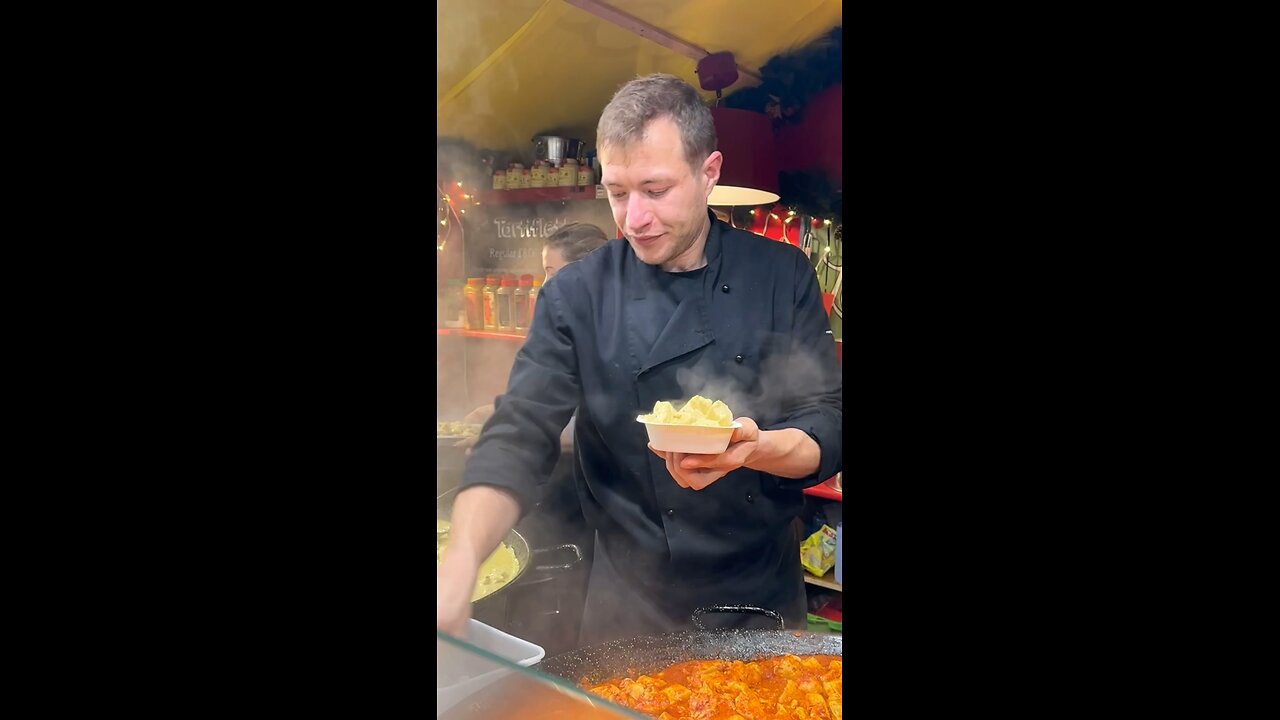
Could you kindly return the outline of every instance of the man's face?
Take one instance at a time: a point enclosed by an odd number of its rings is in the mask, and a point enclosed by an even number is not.
[[[689,165],[684,156],[679,130],[672,120],[664,117],[653,120],[646,126],[643,138],[624,147],[605,146],[599,149],[603,171],[602,178],[616,223],[639,259],[646,264],[661,266],[665,269],[693,269],[701,258],[703,245],[695,246],[707,228],[707,198],[720,175],[721,156],[718,151],[711,154],[696,171]]]
[[[549,246],[544,246],[542,252],[542,258],[545,274],[545,279],[548,280],[567,264],[564,259],[560,250]]]

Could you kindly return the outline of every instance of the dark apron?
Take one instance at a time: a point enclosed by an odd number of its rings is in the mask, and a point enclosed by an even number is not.
[[[783,616],[787,629],[805,629],[807,625],[807,604],[801,567],[798,562],[779,561],[767,577],[754,577],[725,582],[716,587],[699,582],[697,578],[671,578],[664,592],[642,587],[619,572],[601,536],[597,533],[579,644],[581,648],[614,640],[693,629],[691,612],[699,606],[740,604],[755,605],[777,611]],[[763,616],[732,614],[704,615],[701,622],[709,628],[777,629],[776,622]],[[793,553],[799,555],[800,531],[794,525],[787,533],[794,538]]]

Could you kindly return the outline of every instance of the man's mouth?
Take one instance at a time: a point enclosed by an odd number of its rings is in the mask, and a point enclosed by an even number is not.
[[[636,242],[643,245],[651,244],[659,238],[662,237],[662,233],[658,235],[646,236],[633,236],[632,239]]]

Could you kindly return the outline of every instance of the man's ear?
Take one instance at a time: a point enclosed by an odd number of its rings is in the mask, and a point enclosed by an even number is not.
[[[706,183],[706,192],[708,196],[717,184],[721,173],[721,169],[723,158],[722,154],[718,150],[712,152],[703,163],[701,171],[704,176]]]

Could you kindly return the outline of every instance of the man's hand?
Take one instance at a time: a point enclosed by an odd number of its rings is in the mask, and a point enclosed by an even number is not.
[[[730,472],[746,465],[759,448],[760,430],[753,419],[745,417],[737,418],[742,427],[735,429],[726,451],[717,455],[664,452],[650,448],[656,455],[664,459],[668,471],[680,487],[697,491],[705,488]]]
[[[493,404],[483,406],[479,407],[467,414],[462,420],[463,423],[483,425],[494,413],[495,408]],[[478,440],[479,434],[463,439],[454,444],[454,448],[465,449],[465,455],[469,455],[472,448]]]
[[[468,572],[467,563],[458,558],[451,562],[447,552],[445,559],[437,570],[437,630],[462,638],[471,614],[471,599],[476,582],[477,569],[472,569]]]

